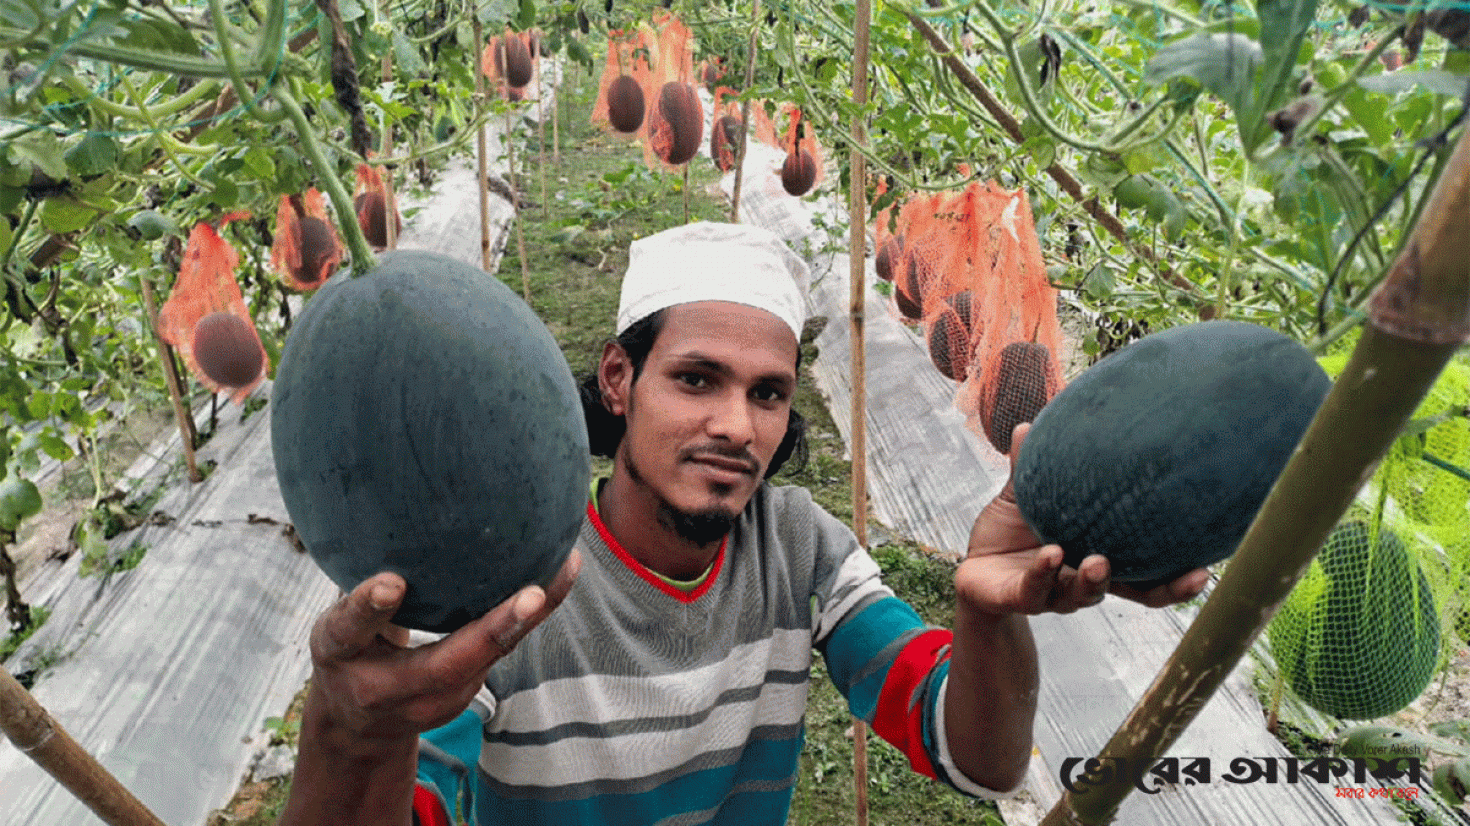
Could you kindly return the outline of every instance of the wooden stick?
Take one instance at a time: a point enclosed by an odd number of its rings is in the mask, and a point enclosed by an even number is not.
[[[747,54],[747,61],[744,91],[748,92],[753,85],[760,21],[761,0],[754,0],[752,8],[751,29]],[[735,175],[732,196],[731,223],[739,223],[739,207],[742,189],[743,172],[748,136],[738,141],[735,163]],[[750,122],[751,100],[747,97],[742,103],[742,133],[746,136],[750,135]]]
[[[558,166],[560,162],[559,113],[561,106],[561,92],[566,83],[566,69],[562,61],[558,60],[558,78],[560,82],[557,88],[557,93],[554,98],[552,110],[553,140],[553,160]]]
[[[385,206],[385,249],[390,250],[396,249],[398,227],[395,218],[398,214],[397,209],[392,170],[384,165],[383,173],[380,177],[383,185]],[[392,157],[394,144],[392,134],[392,129],[385,110],[381,124],[381,154],[386,157]],[[392,50],[384,52],[381,62],[381,80],[385,83],[392,81]],[[380,19],[387,19],[380,6],[379,11]]]
[[[520,211],[519,189],[515,181],[515,157],[512,121],[512,107],[507,107],[505,132],[503,139],[507,154],[507,171],[506,178],[510,192],[510,204],[513,211],[513,219],[515,226],[518,252],[523,280],[523,298],[529,304],[531,300],[529,281],[529,265],[527,260],[524,239],[523,221]]]
[[[100,818],[112,826],[165,826],[163,822],[135,797],[94,758],[81,748],[18,681],[4,669],[0,667],[0,728],[19,750],[27,755]]]
[[[871,0],[857,0],[855,10],[855,41],[853,63],[852,92],[855,111],[849,128],[854,147],[850,152],[849,174],[850,208],[850,299],[852,379],[851,410],[852,499],[854,531],[860,545],[867,548],[866,514],[867,508],[866,479],[866,397],[865,330],[867,208],[865,158],[857,148],[865,142],[864,110],[868,98],[867,79],[870,44]],[[866,725],[859,719],[854,720],[854,772],[856,819],[857,826],[868,826]]]
[[[192,419],[182,399],[182,382],[174,361],[172,348],[163,339],[157,328],[157,312],[150,279],[145,273],[140,279],[147,325],[158,347],[170,397],[180,431],[189,479],[196,484],[204,479],[197,466],[194,450],[196,435]]]
[[[542,61],[539,54],[540,48],[540,38],[538,34],[537,41],[537,54],[532,56],[535,69],[535,84],[537,91],[537,121],[539,150],[540,190],[543,218],[549,216],[547,176],[546,141],[545,119],[546,109],[544,103],[545,90],[543,86]]]
[[[478,184],[481,236],[482,268],[488,272],[491,267],[491,242],[489,228],[488,151],[485,130],[487,126],[482,120],[486,103],[485,80],[479,54],[474,55],[475,96],[475,115],[474,122],[478,123],[477,144]],[[472,26],[474,41],[478,44],[484,44],[482,26],[477,15],[472,14]]]

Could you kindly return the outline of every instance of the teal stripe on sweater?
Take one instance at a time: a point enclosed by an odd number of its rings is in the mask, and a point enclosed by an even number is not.
[[[895,597],[886,597],[868,605],[838,628],[826,641],[823,652],[832,680],[848,699],[853,714],[870,723],[889,668],[901,647],[929,628],[910,606]]]
[[[776,740],[752,739],[733,763],[680,776],[650,790],[629,794],[605,793],[572,800],[544,800],[510,799],[495,795],[482,796],[477,805],[480,826],[495,824],[605,824],[609,826],[753,826],[759,824],[778,825],[790,806],[804,734],[799,731],[796,737]],[[777,821],[772,821],[772,812],[781,814]]]

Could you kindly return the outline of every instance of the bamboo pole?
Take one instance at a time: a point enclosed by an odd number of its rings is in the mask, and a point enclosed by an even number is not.
[[[483,120],[486,101],[485,78],[479,55],[475,55],[474,75],[475,79],[475,121],[478,125],[477,130],[477,155],[482,264],[482,269],[488,272],[491,267],[491,244],[489,228],[488,177],[488,151],[485,132],[487,125]],[[471,8],[472,26],[475,44],[484,44],[482,26],[477,15]]]
[[[549,217],[548,199],[545,116],[546,110],[544,97],[546,93],[543,85],[542,61],[540,56],[541,38],[538,33],[535,38],[537,53],[532,55],[535,72],[535,85],[537,92],[537,122],[539,149],[540,193],[543,218]]]
[[[1470,262],[1463,254],[1463,220],[1470,211],[1470,131],[1462,131],[1459,142],[1406,246],[1370,302],[1364,334],[1205,605],[1158,676],[1098,756],[1120,770],[1116,780],[1079,783],[1079,792],[1066,792],[1042,822],[1043,826],[1070,826],[1109,823],[1133,786],[1132,779],[1172,745],[1225,679],[1280,606],[1455,351],[1470,338]]]
[[[744,163],[750,131],[750,121],[751,101],[748,96],[742,103],[741,127],[742,139],[737,144],[735,163],[735,175],[732,194],[731,223],[740,223],[739,208],[742,189]],[[744,90],[747,94],[754,84],[755,60],[757,52],[761,4],[760,0],[754,0],[752,7],[751,28],[748,46]]]
[[[850,126],[853,147],[850,151],[849,175],[850,207],[850,301],[852,372],[851,414],[852,498],[854,532],[861,546],[867,548],[866,514],[867,510],[866,475],[866,383],[865,344],[866,238],[867,215],[865,158],[857,147],[865,143],[864,111],[868,98],[867,80],[870,43],[871,0],[857,0],[855,10],[855,38],[852,85],[852,97],[855,110]],[[860,720],[854,720],[854,772],[856,819],[857,826],[868,826],[866,725]]]
[[[507,154],[507,172],[506,176],[515,226],[518,253],[523,280],[523,298],[529,304],[531,300],[529,281],[529,266],[526,255],[523,224],[520,207],[519,189],[515,181],[515,162],[514,139],[512,123],[512,107],[507,107],[505,132],[503,139]]]
[[[164,826],[164,822],[155,815],[67,733],[8,671],[0,667],[0,728],[19,750],[27,755],[101,819],[112,826]]]
[[[195,484],[204,479],[197,466],[194,449],[196,435],[191,417],[182,400],[181,378],[178,373],[171,349],[158,332],[156,304],[149,277],[145,274],[139,278],[147,323],[158,348],[172,405],[180,432],[189,479]]]
[[[384,165],[383,173],[380,177],[383,185],[385,208],[385,250],[396,250],[398,228],[394,217],[398,215],[392,169]],[[381,154],[386,157],[392,157],[394,150],[392,130],[385,110],[381,122]],[[385,83],[392,82],[392,50],[384,52],[381,62],[381,80]],[[380,5],[378,12],[380,19],[388,20]]]

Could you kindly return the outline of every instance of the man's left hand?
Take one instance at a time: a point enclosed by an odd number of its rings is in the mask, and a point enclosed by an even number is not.
[[[957,570],[955,581],[958,597],[972,609],[995,615],[1015,614],[1066,613],[1100,603],[1108,592],[1154,608],[1185,601],[1199,594],[1209,578],[1207,569],[1195,569],[1169,582],[1145,588],[1123,583],[1111,583],[1108,559],[1101,555],[1088,556],[1076,569],[1063,564],[1063,549],[1058,545],[1043,545],[1025,521],[1016,505],[1012,483],[1009,479],[1002,492],[981,511],[972,530],[967,556]],[[1012,471],[1029,426],[1022,424],[1015,430],[1010,458]]]

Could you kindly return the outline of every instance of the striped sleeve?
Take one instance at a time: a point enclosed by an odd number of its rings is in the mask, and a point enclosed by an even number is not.
[[[992,790],[964,776],[952,759],[944,728],[944,702],[953,632],[927,625],[917,613],[882,583],[877,563],[853,539],[845,555],[828,569],[834,572],[819,583],[814,614],[814,640],[825,659],[831,679],[847,699],[851,713],[868,723],[878,735],[904,753],[915,772],[939,780],[969,797],[1006,798],[1016,793]]]

